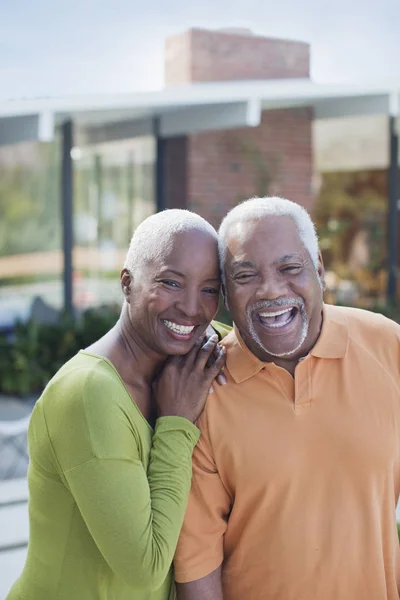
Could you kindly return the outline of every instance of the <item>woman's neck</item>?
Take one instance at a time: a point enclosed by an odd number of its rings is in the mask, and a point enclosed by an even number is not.
[[[107,358],[111,361],[126,384],[134,386],[149,385],[161,369],[166,359],[149,348],[140,337],[133,327],[129,318],[128,307],[124,303],[119,320],[113,328],[103,337],[91,346],[90,350]]]

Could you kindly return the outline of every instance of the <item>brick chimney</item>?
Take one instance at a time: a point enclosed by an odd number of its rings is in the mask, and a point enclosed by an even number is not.
[[[258,36],[247,29],[226,29],[214,30],[193,29],[168,38],[165,45],[165,83],[168,85],[229,80],[249,80],[309,77],[310,63],[310,47],[308,43]]]
[[[312,110],[307,107],[264,111],[259,127],[204,132],[165,140],[166,156],[165,163],[166,181],[165,185],[166,207],[185,207],[198,213],[217,227],[225,213],[239,201],[252,196],[268,194],[284,196],[312,210],[314,197],[312,189]],[[166,39],[165,74],[166,86],[202,82],[304,78],[309,78],[310,46],[306,43],[256,36],[248,30],[210,30],[193,29]]]

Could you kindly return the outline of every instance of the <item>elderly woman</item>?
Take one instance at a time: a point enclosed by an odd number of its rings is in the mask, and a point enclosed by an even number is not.
[[[104,337],[66,363],[49,383],[33,411],[29,431],[29,502],[30,536],[27,560],[22,574],[10,591],[8,600],[167,600],[174,597],[171,565],[189,494],[192,452],[200,434],[194,423],[202,410],[210,385],[224,364],[224,351],[219,348],[216,335],[202,343],[205,332],[217,309],[219,292],[219,271],[217,253],[217,235],[214,229],[198,215],[183,210],[169,210],[150,217],[140,225],[133,236],[121,277],[121,285],[125,300],[119,321]]]

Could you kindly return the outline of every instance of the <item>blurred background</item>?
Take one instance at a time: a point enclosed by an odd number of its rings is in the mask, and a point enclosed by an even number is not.
[[[377,310],[399,321],[399,157],[398,152],[400,65],[400,2],[393,0],[372,3],[338,0],[332,2],[284,0],[278,3],[244,0],[180,4],[174,0],[165,5],[160,1],[86,0],[62,2],[16,0],[0,7],[0,481],[0,600],[23,562],[27,540],[26,505],[26,420],[34,403],[51,376],[76,350],[91,343],[115,322],[122,301],[118,278],[133,229],[148,215],[166,208],[187,208],[202,215],[217,227],[225,214],[235,203],[255,195],[282,195],[307,207],[316,222],[327,275],[326,301]],[[221,307],[220,318],[229,318]]]

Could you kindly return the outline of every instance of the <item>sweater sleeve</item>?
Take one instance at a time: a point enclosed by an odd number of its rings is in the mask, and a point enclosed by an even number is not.
[[[65,480],[90,533],[103,556],[115,574],[136,590],[149,591],[158,589],[168,575],[182,524],[189,494],[191,477],[191,461],[193,449],[199,437],[199,430],[189,421],[181,417],[165,417],[157,419],[147,473],[139,456],[138,439],[121,405],[112,400],[117,391],[105,378],[97,378],[84,387],[84,413],[80,419],[78,427],[73,429],[66,424],[66,430],[70,433],[77,429],[82,441],[73,434],[69,436],[69,452],[59,437],[54,445],[57,457]]]
[[[219,339],[221,340],[229,334],[232,329],[232,327],[224,323],[219,322],[214,320],[211,323],[212,328],[215,330],[218,335]]]

